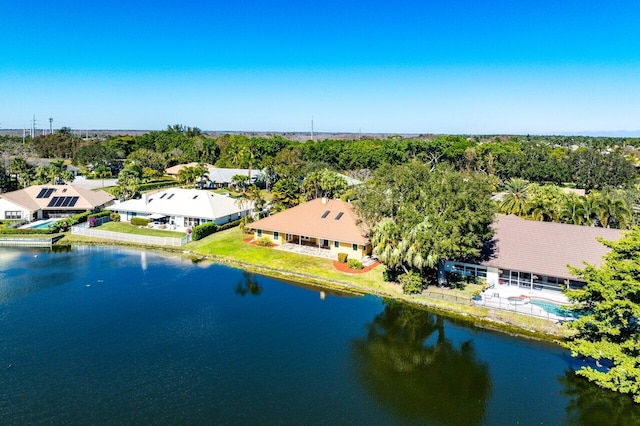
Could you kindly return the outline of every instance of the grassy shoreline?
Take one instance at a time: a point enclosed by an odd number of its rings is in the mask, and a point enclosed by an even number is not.
[[[336,270],[331,260],[311,257],[257,246],[242,241],[243,236],[238,227],[213,234],[199,241],[191,242],[181,248],[122,243],[118,241],[96,239],[67,234],[57,245],[71,244],[121,245],[179,253],[190,257],[194,262],[209,261],[234,267],[271,277],[324,289],[357,294],[370,294],[385,298],[390,298],[412,304],[422,306],[483,328],[525,337],[549,341],[558,341],[568,335],[568,329],[551,321],[506,311],[493,310],[483,307],[453,302],[424,295],[404,295],[399,286],[392,283],[385,282],[382,277],[384,266],[381,265],[368,272],[361,274],[346,274]],[[438,294],[444,298],[470,299],[479,286],[469,284],[464,291],[445,289],[437,289]]]

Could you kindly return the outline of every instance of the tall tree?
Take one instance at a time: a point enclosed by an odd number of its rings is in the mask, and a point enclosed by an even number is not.
[[[612,250],[605,256],[603,264],[598,268],[589,264],[583,269],[571,268],[572,272],[585,280],[586,284],[582,289],[566,291],[570,300],[580,303],[584,315],[569,324],[576,334],[570,338],[566,344],[573,356],[595,360],[596,365],[584,366],[576,373],[605,388],[630,395],[640,404],[640,228],[634,228],[617,241],[601,241]]]
[[[360,217],[373,229],[372,242],[376,254],[392,269],[401,268],[405,273],[412,270],[419,272],[425,281],[434,281],[436,266],[445,259],[473,260],[479,256],[484,242],[492,235],[491,226],[496,208],[491,198],[491,187],[485,175],[462,173],[446,168],[436,168],[433,172],[429,165],[413,162],[406,165],[392,167],[379,172],[360,189],[357,204]]]
[[[514,214],[518,216],[525,216],[528,210],[528,193],[530,185],[526,180],[518,178],[512,178],[505,183],[505,193],[500,204],[500,210],[507,214]]]

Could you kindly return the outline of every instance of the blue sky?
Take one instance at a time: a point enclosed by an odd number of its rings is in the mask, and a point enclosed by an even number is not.
[[[178,123],[208,130],[308,131],[312,115],[316,131],[404,133],[516,133],[523,134],[639,131],[640,127],[640,6],[636,1],[458,1],[321,1],[309,0],[287,1],[44,1],[0,0],[0,128],[23,128],[35,113],[41,127],[48,127],[48,117],[54,117],[54,125],[83,129],[159,129]]]

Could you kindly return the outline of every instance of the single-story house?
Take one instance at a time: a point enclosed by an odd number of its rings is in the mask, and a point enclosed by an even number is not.
[[[208,169],[208,182],[206,182],[206,187],[213,188],[221,188],[228,187],[232,182],[233,176],[240,175],[250,177],[250,183],[255,183],[262,172],[260,170],[252,169],[220,168],[214,167]]]
[[[192,163],[184,164],[179,164],[165,169],[165,173],[172,176],[177,178],[178,175],[180,171],[181,170],[186,167],[195,167],[202,163],[193,162]],[[215,166],[204,162],[203,166],[207,169],[211,168],[215,168]]]
[[[447,260],[444,265],[444,271],[470,276],[484,277],[489,286],[501,285],[522,287],[531,290],[548,290],[561,291],[564,287],[577,288],[584,284],[582,280],[570,272],[567,265],[582,268],[585,262],[597,266],[601,265],[603,256],[609,252],[608,248],[596,239],[616,241],[623,235],[624,231],[616,229],[582,226],[548,222],[526,220],[513,215],[499,216],[494,225],[495,235],[487,247],[485,260],[478,264],[471,264]]]
[[[270,238],[277,246],[288,243],[311,246],[328,251],[330,257],[337,258],[337,253],[347,253],[350,258],[359,259],[371,253],[371,243],[366,236],[367,230],[359,221],[352,204],[341,200],[322,198],[317,198],[276,214],[251,223],[255,239],[266,237]]]
[[[19,190],[5,193],[0,195],[0,218],[4,220],[25,220],[30,221],[54,218],[62,218],[89,211],[98,211],[112,203],[115,197],[105,191],[99,190],[95,191],[67,184],[59,185],[48,185],[35,185]]]
[[[239,203],[237,199],[215,193],[210,191],[193,189],[170,188],[154,193],[143,194],[140,199],[134,199],[114,204],[110,209],[121,214],[121,220],[128,221],[133,217],[144,217],[181,228],[188,228],[208,222],[214,222],[221,225],[248,215],[253,211],[253,203],[249,202]]]

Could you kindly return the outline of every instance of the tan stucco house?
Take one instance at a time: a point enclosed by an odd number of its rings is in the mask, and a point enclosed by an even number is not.
[[[250,224],[254,232],[254,239],[269,237],[275,245],[294,244],[312,246],[322,250],[326,250],[330,258],[337,258],[338,253],[347,253],[349,258],[360,259],[365,256],[371,254],[371,243],[366,236],[367,230],[357,217],[352,204],[344,201],[324,198],[318,198],[260,220]]]

